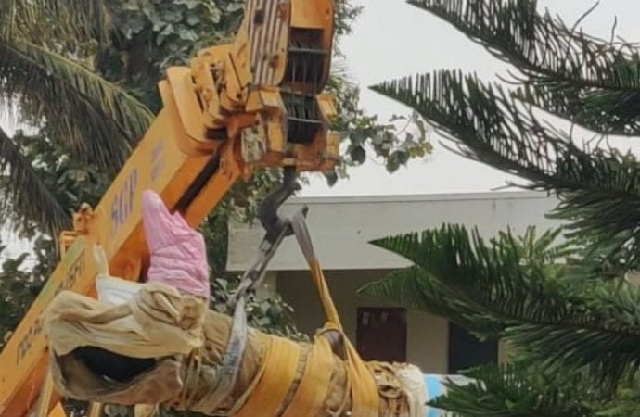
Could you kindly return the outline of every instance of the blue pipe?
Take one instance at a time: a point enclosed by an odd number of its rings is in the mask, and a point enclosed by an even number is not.
[[[439,374],[424,374],[424,382],[427,400],[430,401],[446,393],[446,388],[444,384],[446,378],[450,378],[452,382],[458,385],[465,385],[474,381],[461,375]],[[446,417],[448,414],[443,410],[427,407],[426,417]]]

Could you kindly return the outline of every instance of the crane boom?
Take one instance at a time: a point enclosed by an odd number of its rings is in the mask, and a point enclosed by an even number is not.
[[[214,46],[200,51],[188,67],[170,67],[158,87],[164,106],[94,210],[86,205],[73,215],[74,230],[60,235],[61,260],[0,355],[0,416],[20,417],[31,414],[41,393],[47,397],[40,400],[42,416],[61,410],[55,395],[42,388],[47,374],[47,343],[42,331],[41,314],[57,293],[65,289],[91,296],[95,295],[96,266],[92,250],[94,244],[100,244],[106,251],[113,274],[132,281],[143,279],[148,257],[141,212],[141,192],[147,188],[158,192],[167,206],[181,212],[192,227],[198,225],[221,200],[236,181],[249,179],[254,170],[272,167],[293,167],[300,171],[327,171],[333,169],[338,157],[338,136],[328,128],[335,114],[334,97],[323,93],[329,72],[333,38],[334,12],[332,0],[247,0],[243,21],[232,44]]]

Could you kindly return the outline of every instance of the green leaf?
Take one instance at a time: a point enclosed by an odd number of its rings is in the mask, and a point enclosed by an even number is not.
[[[351,153],[351,158],[356,162],[360,164],[364,163],[366,159],[366,152],[363,146],[362,146],[357,145],[352,148]]]
[[[186,21],[189,25],[194,26],[200,23],[200,17],[197,11],[191,10],[187,13],[187,16]]]
[[[202,3],[196,0],[175,0],[173,4],[179,5],[183,5],[187,7],[189,9],[195,9]]]

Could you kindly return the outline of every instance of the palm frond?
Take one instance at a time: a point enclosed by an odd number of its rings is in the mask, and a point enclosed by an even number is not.
[[[17,9],[18,5],[18,0],[0,0],[0,37],[7,37],[11,36],[15,26]]]
[[[61,231],[67,229],[71,226],[70,215],[59,204],[55,196],[42,181],[33,167],[31,161],[24,157],[16,143],[0,128],[0,193],[2,197],[2,203],[0,203],[0,212],[5,220],[5,227],[11,224],[16,232],[24,232],[33,228],[34,224],[43,232],[56,236]]]
[[[527,101],[561,117],[571,116],[573,122],[596,132],[622,134],[640,134],[640,120],[637,116],[640,112],[640,51],[634,45],[624,44],[616,45],[585,34],[546,13],[542,16],[537,10],[537,0],[409,0],[410,4],[427,11],[448,22],[475,42],[480,44],[496,57],[514,66],[522,75],[512,77],[514,82],[523,84],[524,88],[519,96]],[[606,107],[608,120],[603,120],[600,111],[608,101],[618,105]]]
[[[464,156],[529,180],[525,188],[559,192],[562,203],[554,215],[568,221],[567,230],[579,230],[582,235],[591,236],[594,250],[606,246],[612,248],[612,256],[626,247],[632,248],[627,252],[634,256],[627,262],[631,269],[640,262],[637,256],[640,251],[640,232],[637,228],[640,218],[640,163],[631,155],[621,155],[598,148],[590,151],[576,146],[569,135],[541,122],[531,113],[523,112],[516,101],[497,84],[485,84],[472,75],[463,75],[459,72],[442,71],[432,74],[405,78],[372,86],[373,90],[412,108],[458,146],[458,151]]]
[[[14,39],[0,40],[0,95],[6,100],[17,100],[23,118],[36,123],[44,120],[46,132],[50,138],[66,145],[73,155],[98,164],[102,167],[118,167],[130,153],[131,144],[145,133],[153,118],[148,109],[117,86],[106,81],[97,75],[75,63],[34,44]]]
[[[459,146],[459,151],[466,157],[526,178],[539,188],[548,189],[557,188],[573,190],[582,185],[578,173],[568,172],[566,176],[556,175],[556,159],[563,155],[565,159],[586,166],[594,161],[588,154],[571,143],[567,135],[557,130],[549,129],[531,115],[522,115],[517,105],[504,91],[499,84],[484,84],[473,75],[464,75],[459,71],[439,71],[435,73],[403,78],[370,87],[375,91],[414,109]]]
[[[36,0],[28,1],[0,0],[0,25],[6,38],[15,37],[32,42],[46,44],[52,39],[62,40],[71,39],[93,40],[102,43],[107,40],[111,24],[108,6],[104,0],[85,0],[81,1],[69,0]]]

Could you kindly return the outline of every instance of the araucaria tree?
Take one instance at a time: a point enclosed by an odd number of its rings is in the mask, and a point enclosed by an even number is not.
[[[556,193],[560,204],[548,215],[560,220],[563,227],[537,236],[532,228],[521,238],[508,231],[488,240],[460,225],[450,224],[420,233],[386,237],[372,243],[402,256],[415,264],[361,289],[366,294],[435,313],[467,328],[479,337],[505,340],[513,354],[507,365],[483,365],[467,372],[477,383],[462,387],[451,386],[449,393],[432,404],[461,416],[640,416],[640,387],[637,380],[640,361],[640,289],[635,278],[640,262],[640,166],[635,156],[603,145],[586,147],[586,139],[611,135],[640,136],[640,52],[635,45],[596,39],[539,10],[536,0],[410,0],[410,4],[439,17],[513,67],[512,83],[485,82],[472,74],[446,70],[377,84],[371,88],[414,109],[459,149],[463,155],[525,179],[519,187]],[[563,119],[587,132],[583,138],[545,122],[548,115]]]

